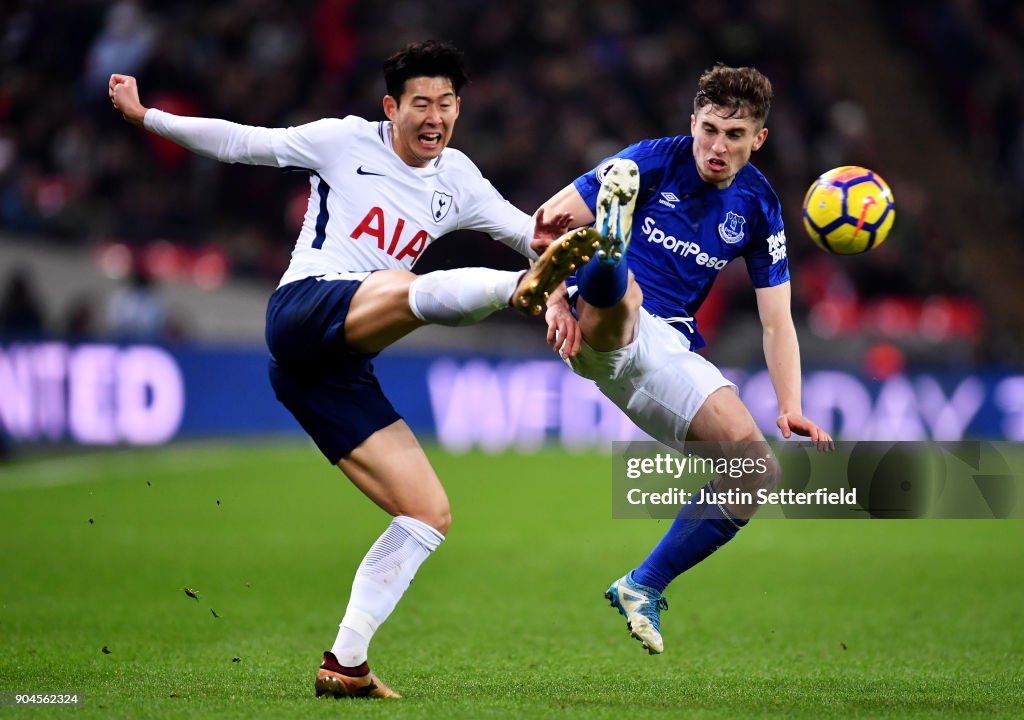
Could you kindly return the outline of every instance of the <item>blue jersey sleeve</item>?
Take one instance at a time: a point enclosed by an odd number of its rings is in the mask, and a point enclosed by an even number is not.
[[[762,202],[763,215],[752,240],[745,253],[745,257],[749,275],[755,288],[780,285],[790,280],[785,233],[780,202],[774,192],[769,192]]]
[[[574,185],[581,196],[591,211],[596,213],[596,199],[600,184],[596,177],[598,168],[595,169],[579,177],[574,180]]]

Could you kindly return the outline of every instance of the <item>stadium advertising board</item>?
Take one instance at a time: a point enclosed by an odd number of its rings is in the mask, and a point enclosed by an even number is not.
[[[262,350],[41,342],[0,345],[0,436],[13,443],[72,443],[86,445],[155,445],[178,439],[302,432],[275,399],[266,377],[266,355]],[[414,355],[393,352],[375,362],[379,378],[415,432],[435,437],[449,450],[531,450],[551,441],[572,450],[606,446],[610,442],[645,438],[591,383],[575,376],[556,360]],[[808,370],[804,380],[804,410],[839,438],[863,440],[958,440],[964,438],[1024,440],[1024,375],[982,370],[959,375],[913,372],[878,382],[841,370]],[[775,398],[766,372],[728,371],[761,427],[774,435]]]

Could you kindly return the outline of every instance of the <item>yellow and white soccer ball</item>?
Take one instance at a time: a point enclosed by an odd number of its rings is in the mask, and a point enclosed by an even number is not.
[[[859,166],[843,166],[824,172],[809,188],[803,202],[803,219],[806,230],[815,243],[830,253],[843,255],[863,253],[877,247],[883,243],[894,222],[895,210],[893,194],[886,182],[875,172]]]

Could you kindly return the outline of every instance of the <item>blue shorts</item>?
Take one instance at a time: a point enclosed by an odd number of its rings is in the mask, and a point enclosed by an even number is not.
[[[332,464],[347,456],[376,431],[388,426],[401,418],[384,394],[373,372],[372,356],[359,353],[346,346],[343,329],[351,300],[362,280],[320,280],[310,277],[284,285],[273,293],[268,303],[266,321],[266,342],[270,351],[269,376],[277,398],[290,411]]]

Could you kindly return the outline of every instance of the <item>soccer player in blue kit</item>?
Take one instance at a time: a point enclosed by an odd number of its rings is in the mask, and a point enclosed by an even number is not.
[[[667,446],[681,449],[685,441],[701,441],[700,453],[766,459],[764,472],[753,472],[740,480],[740,489],[771,488],[778,482],[779,465],[733,384],[696,351],[705,344],[693,319],[722,267],[736,258],[744,257],[755,291],[767,365],[780,410],[776,422],[783,436],[806,435],[822,450],[832,448],[832,438],[802,413],[799,347],[790,309],[790,279],[780,201],[762,174],[748,161],[767,139],[765,123],[772,100],[771,82],[755,68],[734,68],[718,64],[699,78],[688,135],[647,140],[631,145],[561,190],[541,207],[547,213],[571,213],[575,224],[594,224],[603,237],[597,255],[566,283],[566,291],[551,295],[547,309],[548,339],[576,373],[592,381],[642,429]],[[659,613],[668,607],[662,593],[671,581],[729,541],[757,510],[756,506],[701,502],[702,492],[682,508],[669,530],[641,564],[611,584],[605,596],[626,619],[629,631],[652,654],[663,652]],[[727,489],[727,479],[719,476],[706,489],[719,493]]]

